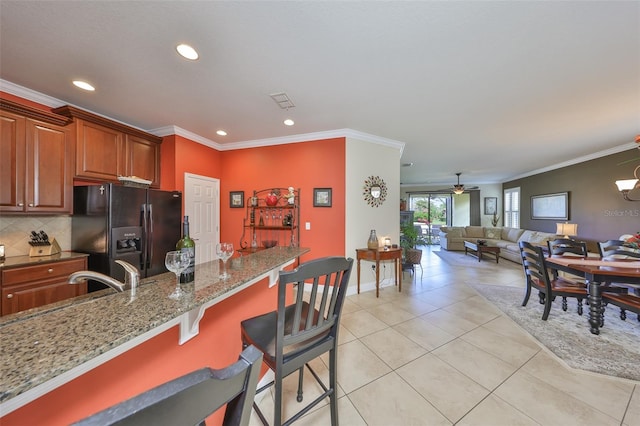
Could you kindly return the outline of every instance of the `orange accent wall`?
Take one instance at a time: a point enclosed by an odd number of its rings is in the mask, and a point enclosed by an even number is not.
[[[184,172],[220,179],[220,206],[221,240],[230,241],[239,246],[246,209],[229,208],[229,191],[244,191],[246,204],[254,190],[293,186],[301,189],[300,246],[311,248],[311,252],[302,257],[301,261],[332,255],[345,255],[345,192],[346,138],[337,138],[272,146],[223,151],[218,151],[180,136],[172,135],[164,138],[161,148],[161,189],[184,191]],[[332,188],[332,208],[313,207],[313,188]],[[311,231],[303,229],[306,222],[311,222]]]
[[[171,135],[163,138],[161,145],[160,157],[161,161],[160,170],[160,180],[161,188],[159,189],[172,191],[177,189],[176,185],[175,158],[176,135]]]
[[[229,191],[245,191],[245,206],[254,190],[268,189],[272,187],[293,187],[301,189],[300,239],[299,246],[311,248],[309,253],[302,257],[301,261],[332,255],[345,256],[345,191],[346,143],[345,138],[330,139],[264,147],[226,151],[221,152],[223,168],[221,180],[221,239],[231,241],[235,244],[239,244],[242,233],[243,218],[247,209],[229,208]],[[332,188],[332,207],[313,207],[313,188]],[[304,227],[306,222],[311,222],[311,230],[307,231]]]

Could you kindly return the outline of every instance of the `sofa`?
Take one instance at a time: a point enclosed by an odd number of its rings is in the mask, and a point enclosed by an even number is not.
[[[474,242],[478,240],[487,240],[487,245],[500,247],[500,257],[517,263],[521,263],[519,247],[519,242],[524,241],[546,247],[547,241],[562,237],[555,234],[517,228],[472,226],[456,227],[442,226],[440,229],[440,244],[442,249],[450,251],[464,251],[464,241],[466,240]]]

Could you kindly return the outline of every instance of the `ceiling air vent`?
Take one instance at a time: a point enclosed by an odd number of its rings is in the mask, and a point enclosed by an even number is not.
[[[283,109],[287,110],[291,108],[296,107],[286,93],[282,92],[279,93],[274,93],[269,95],[280,108]]]

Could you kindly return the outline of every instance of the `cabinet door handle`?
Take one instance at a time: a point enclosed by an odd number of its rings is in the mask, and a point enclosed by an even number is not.
[[[35,205],[33,203],[29,203],[29,207],[33,207]]]
[[[12,299],[13,298],[13,294],[8,294],[7,297],[8,299]]]
[[[52,273],[54,271],[53,268],[49,268],[47,272],[50,273]]]
[[[19,207],[23,207],[24,205],[25,204],[21,202],[19,203],[18,204]]]

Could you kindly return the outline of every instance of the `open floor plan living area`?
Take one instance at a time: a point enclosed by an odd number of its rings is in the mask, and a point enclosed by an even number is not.
[[[581,342],[574,340],[562,343],[566,331],[556,327],[568,317],[575,318],[575,339],[593,340],[604,339],[622,322],[614,309],[608,309],[604,328],[599,336],[590,334],[586,315],[581,317],[575,312],[575,301],[569,301],[568,311],[563,313],[559,299],[555,302],[548,321],[541,321],[542,308],[534,294],[526,307],[521,306],[525,283],[522,265],[505,260],[496,263],[488,258],[480,262],[462,252],[446,252],[435,245],[422,247],[422,278],[419,267],[414,275],[405,271],[401,293],[394,287],[390,267],[380,272],[386,277],[378,299],[373,290],[351,295],[346,300],[341,321],[338,355],[338,403],[340,424],[345,425],[583,425],[640,425],[640,381],[625,378],[638,373],[639,346],[628,345],[629,351],[635,352],[636,362],[622,365],[615,376],[607,374],[605,366],[598,371],[598,361],[605,365],[612,355],[604,349],[589,346],[585,349],[602,353],[584,354],[579,347],[567,350],[563,346],[579,346]],[[533,327],[552,328],[551,337],[536,333],[540,339],[550,339],[553,349],[545,345],[482,294],[503,292],[505,301],[519,311],[530,311]],[[296,409],[297,374],[285,378],[284,416]],[[300,419],[298,425],[329,425],[329,405],[324,405]],[[636,344],[640,335],[640,323],[630,314],[621,332],[635,333]],[[310,401],[319,391],[312,380],[306,380],[304,390],[305,401]],[[273,405],[272,398],[264,397],[259,404],[269,419]],[[313,363],[316,371],[326,371],[326,357]],[[580,369],[568,365],[590,358]],[[261,424],[254,414],[251,424]],[[564,359],[555,354],[553,350],[563,353]]]

